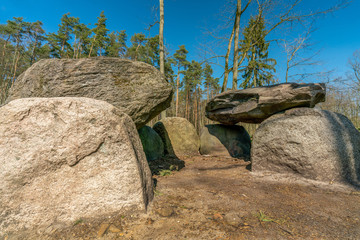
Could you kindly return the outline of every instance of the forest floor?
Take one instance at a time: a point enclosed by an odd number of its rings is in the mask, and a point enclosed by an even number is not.
[[[168,167],[155,162],[151,165],[153,172],[159,174],[153,176],[156,186],[154,199],[146,213],[110,216],[105,219],[88,220],[84,219],[66,228],[53,230],[45,239],[132,239],[136,240],[155,239],[205,239],[209,240],[242,239],[360,239],[360,191],[350,186],[339,185],[332,183],[323,183],[286,176],[270,174],[255,174],[249,171],[250,163],[246,161],[238,159],[201,156],[195,156],[170,161],[169,165],[180,166],[185,162],[185,167],[177,171],[160,170]],[[24,239],[31,239],[28,234]]]

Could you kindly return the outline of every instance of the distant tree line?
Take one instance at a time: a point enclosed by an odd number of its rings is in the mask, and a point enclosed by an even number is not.
[[[135,33],[129,40],[125,30],[114,31],[110,32],[107,28],[107,18],[102,11],[93,27],[80,22],[80,19],[67,13],[61,17],[57,32],[46,33],[43,27],[43,23],[39,21],[33,22],[27,22],[21,17],[15,17],[4,24],[0,24],[0,52],[1,56],[0,65],[0,104],[5,102],[8,92],[18,76],[38,60],[49,58],[62,58],[75,59],[99,56],[118,57],[149,63],[160,70],[159,35],[153,36],[147,36],[143,33]],[[213,78],[213,69],[209,64],[186,59],[188,52],[183,44],[172,56],[165,50],[165,78],[173,86],[175,94],[173,104],[167,111],[167,115],[185,117],[189,120],[198,128],[204,124],[204,109],[207,100],[220,91],[219,78]]]

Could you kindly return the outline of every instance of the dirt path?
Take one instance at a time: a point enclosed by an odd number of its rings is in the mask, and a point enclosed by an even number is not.
[[[109,219],[83,220],[66,229],[53,230],[49,239],[208,239],[327,239],[360,239],[360,191],[350,187],[337,186],[329,184],[321,184],[309,181],[304,182],[293,178],[282,180],[273,175],[256,175],[249,171],[249,163],[241,160],[200,156],[184,159],[186,167],[167,176],[155,176],[157,183],[154,200],[147,214],[111,216]]]

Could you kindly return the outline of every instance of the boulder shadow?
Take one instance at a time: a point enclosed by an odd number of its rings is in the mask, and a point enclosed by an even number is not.
[[[226,149],[231,157],[244,159],[246,161],[250,161],[251,140],[250,136],[246,130],[243,126],[233,125],[213,124],[215,125],[206,125],[207,130],[209,134],[218,139],[221,143]]]
[[[342,181],[355,187],[360,190],[360,132],[355,128],[350,120],[344,116],[335,114],[328,111],[323,111],[330,126],[333,136],[336,140],[336,144],[335,148],[337,152],[338,158],[342,160],[340,162]],[[343,116],[341,120],[339,116]]]
[[[164,155],[162,158],[152,161],[149,162],[149,166],[153,175],[159,175],[162,171],[166,170],[171,171],[178,171],[185,167],[185,161],[182,160],[177,156],[176,155],[172,145],[171,142],[169,135],[163,123],[159,122],[155,124],[159,125],[153,129],[158,133],[158,134],[162,140],[164,145]]]

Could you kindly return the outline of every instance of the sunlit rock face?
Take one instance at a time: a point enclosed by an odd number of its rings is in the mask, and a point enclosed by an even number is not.
[[[170,106],[173,91],[171,85],[167,83],[156,68],[146,63],[117,58],[103,57],[96,57],[94,58],[70,59],[47,59],[41,60],[33,65],[18,77],[14,85],[10,91],[7,102],[18,98],[37,97],[87,97],[105,101],[112,104],[130,116],[135,123],[138,129],[144,125],[161,112]]]
[[[360,132],[355,128],[350,120],[341,114],[317,109],[305,108],[296,108],[288,110],[281,114],[277,114],[271,117],[260,124],[253,137],[251,152],[252,169],[254,172],[267,171],[290,174],[295,174],[303,177],[322,181],[331,182],[336,181],[360,186]]]
[[[6,233],[14,231],[24,231],[28,229],[39,229],[55,223],[63,223],[70,224],[81,218],[102,216],[114,213],[136,210],[143,211],[153,196],[151,173],[134,123],[131,118],[107,102],[86,98],[25,98],[12,101],[0,108],[0,236]]]

